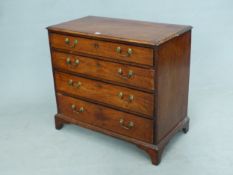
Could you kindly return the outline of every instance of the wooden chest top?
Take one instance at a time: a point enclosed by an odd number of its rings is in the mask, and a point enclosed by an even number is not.
[[[66,22],[48,27],[49,30],[82,36],[87,36],[109,40],[121,41],[123,42],[148,45],[149,46],[156,46],[161,44],[168,40],[173,38],[191,29],[191,26],[177,25],[172,24],[156,23],[131,20],[115,19],[103,17],[88,16],[82,18]]]

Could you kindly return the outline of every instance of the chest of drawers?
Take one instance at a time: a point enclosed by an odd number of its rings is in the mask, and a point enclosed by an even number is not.
[[[181,130],[186,133],[189,128],[189,119],[187,115],[191,38],[191,26],[186,26],[156,23],[128,20],[124,20],[89,16],[83,18],[48,27],[51,56],[55,88],[57,107],[57,113],[55,116],[55,125],[57,129],[61,129],[64,124],[74,124],[115,137],[131,142],[147,152],[151,158],[153,164],[157,165],[160,162],[163,149],[173,135]]]

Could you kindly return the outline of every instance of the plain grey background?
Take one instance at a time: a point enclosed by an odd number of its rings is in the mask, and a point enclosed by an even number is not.
[[[197,0],[193,1],[181,0],[119,0],[115,1],[107,0],[25,0],[0,0],[0,7],[0,108],[0,175],[23,174],[57,175],[68,174],[99,174],[103,175],[122,174],[171,174],[175,175],[190,174],[233,174],[233,142],[232,138],[233,128],[233,69],[233,0]],[[60,132],[54,129],[53,117],[56,112],[50,57],[46,27],[50,25],[85,16],[91,15],[160,22],[193,25],[192,40],[191,69],[189,102],[190,130],[187,135],[180,133],[175,136],[166,148],[160,165],[156,167],[152,165],[146,153],[129,143],[116,139],[75,126],[67,125]]]

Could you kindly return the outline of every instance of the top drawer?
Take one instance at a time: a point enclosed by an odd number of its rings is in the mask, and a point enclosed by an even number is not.
[[[86,53],[92,55],[103,56],[101,57],[111,58],[119,60],[141,64],[148,65],[153,65],[153,49],[149,48],[145,48],[141,47],[128,45],[109,42],[90,39],[65,35],[55,34],[56,33],[51,33],[50,38],[50,42],[52,47],[59,48],[82,53]]]

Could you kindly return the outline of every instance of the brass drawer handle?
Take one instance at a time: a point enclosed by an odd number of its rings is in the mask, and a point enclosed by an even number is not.
[[[70,43],[70,39],[69,38],[65,38],[65,44],[69,45],[70,48],[76,48],[74,47],[78,44],[78,40],[76,39],[75,39],[73,44],[71,46]]]
[[[129,55],[127,56],[131,56],[133,52],[131,48],[128,48],[127,54]]]
[[[71,60],[70,57],[67,57],[66,60],[66,64],[68,65],[75,66],[79,65],[80,61],[79,60],[77,56],[76,59],[75,58],[73,65]]]
[[[83,84],[79,81],[78,82],[73,84],[74,87],[77,88],[81,88],[79,87]]]
[[[130,121],[129,120],[128,124],[125,124],[124,120],[122,117],[119,121],[121,127],[128,130],[134,127],[134,122]]]
[[[78,111],[77,108],[75,104],[73,104],[72,103],[71,108],[73,111],[74,112],[78,114],[83,113],[85,111],[84,108],[85,107],[80,107]]]
[[[69,79],[71,80],[68,80],[68,84],[69,86],[73,86],[73,80]]]
[[[123,74],[123,72],[121,68],[118,69],[118,74],[121,75]]]
[[[73,45],[69,46],[72,48],[76,48],[75,47],[78,43],[78,41],[79,40],[75,39]]]
[[[128,100],[129,98],[129,102],[132,102],[134,100],[134,96],[133,95],[129,95]]]
[[[119,92],[117,95],[120,99],[124,100],[124,96],[123,92]],[[133,95],[129,95],[128,98],[128,102],[132,102],[134,100],[134,96]]]
[[[69,38],[65,38],[65,43],[68,45],[70,42]]]
[[[130,79],[129,78],[133,77],[134,74],[132,70],[129,70],[127,76],[123,74],[123,70],[120,68],[118,69],[118,73],[122,78],[126,79]]]
[[[119,96],[122,100],[124,95],[123,93],[124,92],[119,92],[118,94],[118,98]]]
[[[126,54],[122,54],[122,56],[129,57],[133,54],[133,50],[130,48],[129,47]],[[120,46],[119,45],[116,49],[116,52],[120,54],[122,53],[122,50]]]
[[[70,57],[67,57],[66,62],[66,64],[70,65],[71,64],[71,60]]]
[[[128,78],[131,78],[134,74],[132,70],[129,70],[128,74]]]
[[[71,80],[67,80],[69,81],[67,82],[69,86],[71,86],[76,88],[80,88],[82,84],[79,80],[77,83],[70,79]]]
[[[117,47],[116,50],[117,53],[121,53],[121,47]]]
[[[77,56],[74,62],[75,67],[77,65],[79,65],[80,61],[79,60]]]

